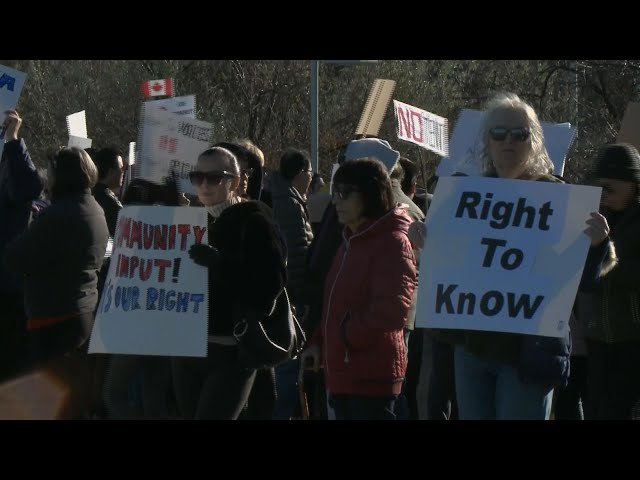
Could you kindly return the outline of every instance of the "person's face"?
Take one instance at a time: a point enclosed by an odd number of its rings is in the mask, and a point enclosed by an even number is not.
[[[248,184],[248,180],[252,173],[252,169],[249,169],[248,162],[246,161],[239,161],[241,171],[239,183],[238,187],[236,190],[237,195],[245,195],[247,191]]]
[[[308,191],[311,181],[313,177],[313,171],[309,165],[307,167],[296,175],[293,179],[292,184],[301,195],[306,195]]]
[[[632,202],[636,193],[635,183],[633,182],[616,179],[603,178],[599,178],[596,183],[603,188],[602,192],[601,205],[607,209],[615,212],[625,210]]]
[[[364,204],[361,193],[356,190],[354,186],[341,184],[334,184],[332,192],[332,202],[335,206],[338,217],[340,223],[347,226],[354,232],[365,219],[362,214],[364,208]]]
[[[107,182],[107,186],[112,190],[120,188],[123,182],[124,172],[124,168],[123,159],[120,155],[116,159],[116,167],[111,168],[108,175]]]
[[[221,203],[227,200],[232,196],[232,192],[237,188],[240,179],[231,173],[229,162],[223,157],[216,155],[199,156],[195,169],[190,175],[192,183],[195,187],[198,198],[203,205],[208,206],[213,206]]]
[[[521,110],[505,109],[495,112],[491,122],[491,126],[489,134],[489,154],[499,178],[506,178],[515,179],[523,177],[527,162],[532,152],[530,131],[527,117],[525,112]]]

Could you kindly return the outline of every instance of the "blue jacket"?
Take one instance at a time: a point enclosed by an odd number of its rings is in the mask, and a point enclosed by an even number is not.
[[[40,196],[43,186],[23,139],[19,139],[5,143],[0,166],[0,259],[7,244],[14,238],[25,230],[29,222],[31,202]],[[23,289],[21,275],[7,272],[0,261],[0,293],[19,293]]]

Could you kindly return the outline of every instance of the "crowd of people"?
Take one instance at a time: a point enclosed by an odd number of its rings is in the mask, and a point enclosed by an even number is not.
[[[115,147],[90,150],[64,147],[49,159],[46,178],[37,171],[20,131],[22,119],[16,111],[7,111],[0,178],[0,382],[6,382],[69,355],[88,365],[90,376],[81,386],[87,399],[75,418],[120,419],[402,419],[518,419],[629,419],[640,396],[640,243],[640,155],[634,146],[620,143],[601,146],[587,184],[602,187],[601,209],[583,220],[590,246],[565,339],[490,331],[416,328],[420,263],[429,263],[428,255],[420,255],[429,234],[425,218],[438,177],[431,178],[427,195],[417,195],[418,167],[380,138],[355,138],[344,147],[329,192],[303,149],[287,149],[280,157],[278,167],[269,169],[264,153],[248,139],[217,143],[201,153],[188,177],[197,194],[187,199],[171,176],[162,185],[135,177],[120,196],[127,161]],[[127,205],[199,206],[207,211],[208,243],[195,245],[188,251],[191,260],[208,274],[207,357],[181,357],[86,353],[108,270],[119,212]],[[479,134],[484,177],[562,184],[565,180],[554,174],[536,110],[513,93],[495,95],[486,106]],[[243,362],[234,333],[234,315],[248,309],[265,317],[282,298],[284,289],[308,339],[304,353],[273,368],[256,368]],[[560,368],[556,379],[535,376],[521,367],[531,354],[550,355]],[[427,382],[426,404],[422,406],[417,386],[422,376]],[[299,400],[302,391],[310,409]]]

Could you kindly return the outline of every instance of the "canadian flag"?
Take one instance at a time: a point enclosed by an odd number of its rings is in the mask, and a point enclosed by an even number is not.
[[[174,97],[173,83],[173,79],[169,78],[170,79],[152,80],[146,81],[142,83],[142,93],[145,97],[166,96]]]

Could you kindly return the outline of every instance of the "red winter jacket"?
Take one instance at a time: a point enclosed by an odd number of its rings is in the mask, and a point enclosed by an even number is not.
[[[403,333],[416,282],[416,270],[414,254],[407,233],[411,220],[403,208],[395,208],[380,218],[363,224],[355,234],[346,227],[343,234],[345,240],[337,252],[325,283],[323,311],[323,321],[313,341],[320,343],[328,391],[334,394],[368,395],[373,396],[399,394],[406,369],[406,356]]]

